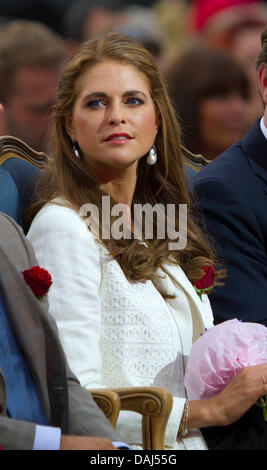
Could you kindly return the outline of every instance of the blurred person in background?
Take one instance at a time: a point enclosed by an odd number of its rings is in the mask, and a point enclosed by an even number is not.
[[[150,51],[159,64],[164,54],[166,45],[167,38],[166,33],[157,16],[149,5],[144,5],[152,2],[137,2],[121,0],[100,0],[96,2],[93,0],[80,0],[72,3],[66,10],[62,22],[62,34],[66,41],[69,56],[73,53],[80,44],[85,41],[96,35],[108,31],[115,31],[120,32],[138,41]]]
[[[152,55],[156,61],[160,69],[163,69],[165,62],[165,58],[168,42],[167,31],[161,23],[157,15],[152,8],[145,7],[143,6],[133,5],[125,8],[125,19],[123,24],[116,24],[112,27],[112,31],[120,32],[134,39],[142,44]]]
[[[231,56],[223,51],[217,51],[203,45],[192,44],[183,50],[169,66],[165,75],[170,93],[182,130],[183,145],[193,153],[201,154],[208,160],[212,160],[243,136],[247,132],[248,120],[249,82],[245,72],[238,62]]]
[[[50,113],[55,100],[60,75],[66,60],[66,51],[64,41],[53,31],[41,23],[23,20],[14,20],[0,27],[0,100],[5,108],[5,112],[1,116],[0,131],[1,135],[12,135],[21,139],[36,150],[44,150]]]
[[[111,30],[114,24],[122,24],[126,21],[125,8],[129,5],[123,0],[98,0],[96,3],[95,0],[79,0],[72,3],[69,8],[66,9],[62,19],[61,32],[66,41],[69,57],[81,43],[95,35],[103,33],[104,31]]]
[[[256,120],[242,140],[238,142],[204,168],[196,177],[194,187],[194,195],[197,199],[201,214],[208,232],[216,243],[218,257],[223,261],[223,267],[228,271],[224,286],[219,289],[215,289],[210,297],[216,324],[236,317],[242,321],[263,323],[267,327],[267,204],[267,75],[267,27],[262,36],[262,48],[257,61],[257,67],[260,92],[263,104],[262,109],[262,117]]]
[[[60,31],[61,20],[64,10],[76,0],[22,0],[0,0],[0,17],[5,17],[6,21],[19,20],[24,20],[37,21],[42,23],[59,33]]]
[[[24,19],[41,22],[48,26],[58,33],[61,33],[61,28],[62,18],[67,8],[74,4],[79,3],[78,0],[2,0],[0,2],[0,16],[6,17],[7,20]],[[157,3],[157,0],[123,0],[123,6],[134,5],[150,7]],[[98,5],[101,3],[95,0],[92,2],[87,2],[93,5]],[[114,0],[114,9],[116,3]]]
[[[262,106],[258,91],[258,77],[255,68],[256,60],[261,48],[261,34],[267,23],[267,4],[262,0],[222,0],[218,1],[210,0],[196,0],[191,3],[191,7],[189,11],[189,30],[196,38],[213,47],[226,50],[234,56],[246,69],[250,82],[250,104],[249,108],[250,116],[250,125],[252,125],[257,118],[261,116],[262,110]]]
[[[164,55],[164,63],[161,67],[162,72],[164,72],[165,66],[167,67],[170,60],[177,55],[180,50],[187,45],[188,42],[191,38],[191,34],[188,30],[187,18],[190,4],[190,0],[158,0],[153,6],[153,10],[162,26],[167,33],[167,46]]]

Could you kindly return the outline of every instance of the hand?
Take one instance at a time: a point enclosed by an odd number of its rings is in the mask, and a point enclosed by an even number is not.
[[[112,443],[109,439],[103,438],[83,436],[67,435],[61,435],[60,450],[116,450]]]
[[[257,365],[258,366],[247,367],[241,370],[233,380],[226,386],[224,390],[214,397],[209,399],[203,400],[190,401],[189,407],[188,426],[189,429],[211,426],[226,426],[231,424],[241,418],[252,405],[254,405],[259,398],[267,394],[267,383],[265,385],[261,377],[264,376],[267,382],[267,364]]]
[[[238,374],[219,395],[209,400],[212,407],[217,407],[218,425],[225,426],[231,424],[241,418],[250,407],[255,404],[260,397],[267,394],[267,383],[265,385],[261,376],[265,376],[267,381],[267,364],[257,365],[258,366],[247,367],[241,370]]]

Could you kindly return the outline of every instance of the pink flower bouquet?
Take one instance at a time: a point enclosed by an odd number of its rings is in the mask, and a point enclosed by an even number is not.
[[[193,344],[187,365],[185,376],[185,385],[189,400],[206,399],[216,395],[223,390],[226,385],[235,377],[242,368],[267,362],[267,327],[256,323],[241,322],[236,319],[224,322],[209,329]],[[267,396],[264,396],[256,403],[263,408],[264,419],[267,420]]]

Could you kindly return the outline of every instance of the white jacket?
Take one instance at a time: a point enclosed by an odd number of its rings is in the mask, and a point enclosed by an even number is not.
[[[189,433],[186,438],[176,441],[185,401],[185,392],[183,383],[185,366],[192,344],[205,329],[213,326],[213,316],[207,296],[201,301],[190,282],[179,266],[165,266],[169,276],[161,272],[162,277],[159,282],[169,294],[175,294],[175,299],[166,301],[162,297],[151,281],[143,282],[129,282],[124,275],[118,263],[111,257],[103,246],[94,239],[86,224],[73,209],[54,204],[48,204],[37,214],[28,233],[28,237],[34,248],[39,265],[50,272],[53,282],[49,292],[49,308],[58,325],[61,340],[71,367],[85,388],[107,388],[137,386],[161,386],[169,390],[174,397],[173,406],[166,432],[166,446],[173,448],[205,448],[205,442],[199,431]],[[128,443],[141,445],[141,416],[131,412],[120,412],[117,429]]]

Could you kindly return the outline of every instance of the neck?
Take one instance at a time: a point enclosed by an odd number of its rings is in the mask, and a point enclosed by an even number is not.
[[[108,194],[117,202],[122,204],[126,204],[127,206],[131,207],[134,191],[135,187],[135,183],[133,185],[128,182],[116,181],[111,181],[107,183],[102,185],[101,186],[101,190],[102,189]]]
[[[102,183],[100,187],[108,194],[118,203],[124,204],[131,207],[133,196],[135,190],[136,182],[136,172],[124,172],[121,174],[115,176],[117,177],[107,178],[102,178]]]

